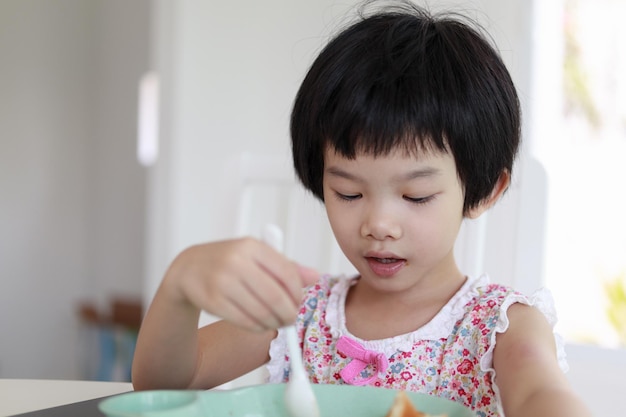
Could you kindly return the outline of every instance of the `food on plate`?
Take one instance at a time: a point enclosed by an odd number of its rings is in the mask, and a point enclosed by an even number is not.
[[[399,391],[396,395],[393,402],[391,407],[385,417],[446,417],[446,415],[431,415],[420,411],[416,409],[413,405],[411,401],[404,391]]]

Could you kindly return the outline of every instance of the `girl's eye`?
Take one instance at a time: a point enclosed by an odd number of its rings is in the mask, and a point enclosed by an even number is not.
[[[361,194],[343,194],[338,192],[334,193],[336,194],[337,198],[343,201],[353,201],[359,199],[361,196]]]
[[[424,204],[430,201],[433,197],[434,196],[420,197],[415,197],[403,196],[404,199],[409,202],[416,204]]]

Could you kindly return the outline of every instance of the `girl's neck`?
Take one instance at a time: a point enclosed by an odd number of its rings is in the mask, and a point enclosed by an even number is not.
[[[358,282],[351,287],[347,295],[345,304],[346,326],[351,334],[364,340],[379,340],[413,332],[422,327],[433,319],[461,288],[466,281],[466,277],[459,273],[442,279],[435,285],[423,288],[419,290],[395,294],[381,294],[362,282]]]

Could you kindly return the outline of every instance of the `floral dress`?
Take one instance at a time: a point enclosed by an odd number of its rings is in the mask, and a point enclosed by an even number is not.
[[[315,285],[308,288],[297,321],[298,332],[302,342],[304,361],[310,380],[316,383],[337,384],[368,385],[426,393],[459,402],[475,411],[478,416],[503,416],[498,390],[494,382],[493,353],[496,342],[496,334],[506,331],[508,327],[507,308],[514,303],[533,305],[544,313],[552,326],[556,321],[552,300],[547,290],[542,290],[530,297],[498,284],[490,284],[487,276],[468,278],[462,287],[430,322],[413,332],[381,340],[363,340],[351,334],[345,326],[345,299],[350,287],[357,280],[325,276]],[[280,331],[270,345],[269,382],[286,382],[289,377],[289,360],[284,332]],[[557,338],[559,362],[563,371],[567,368],[562,342]]]

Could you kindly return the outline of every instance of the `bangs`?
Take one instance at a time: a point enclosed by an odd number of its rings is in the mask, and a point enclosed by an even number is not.
[[[410,154],[427,150],[447,151],[448,147],[446,140],[471,131],[467,115],[475,111],[463,104],[473,101],[468,97],[472,88],[467,83],[467,77],[460,73],[467,66],[445,38],[437,29],[437,24],[426,20],[417,25],[415,19],[406,19],[391,30],[384,24],[379,25],[381,33],[369,33],[368,41],[343,46],[341,55],[328,57],[336,63],[330,70],[344,75],[324,90],[317,90],[322,94],[326,93],[327,97],[319,97],[321,104],[316,115],[320,138],[345,157],[352,158],[359,153],[374,155],[385,155],[394,150],[401,149]],[[322,79],[327,81],[333,78],[320,73]],[[378,16],[382,21],[390,16]]]
[[[346,84],[355,84],[341,86],[339,90],[348,89],[350,93],[338,91],[336,102],[328,106],[319,114],[320,136],[325,142],[323,147],[331,147],[344,157],[353,158],[358,154],[365,154],[375,156],[385,156],[394,151],[400,150],[410,155],[416,155],[425,151],[447,151],[445,139],[446,134],[439,109],[437,97],[427,97],[427,92],[410,84],[422,84],[418,81],[402,79],[394,80],[383,80],[364,91],[356,91],[360,87],[365,87],[358,80],[350,79]]]

